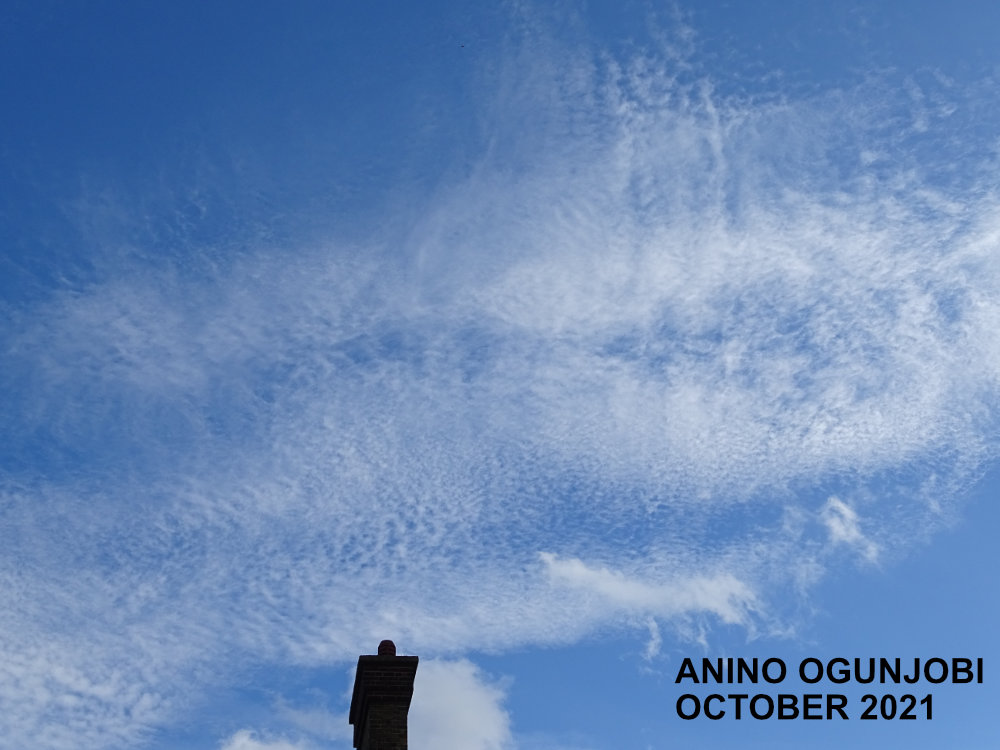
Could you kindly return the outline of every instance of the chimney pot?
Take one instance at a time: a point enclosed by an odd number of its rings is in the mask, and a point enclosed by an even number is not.
[[[379,645],[377,655],[363,655],[359,657],[348,722],[354,727],[354,747],[360,750],[407,750],[407,715],[413,691],[413,685],[419,658],[415,656],[397,656],[395,646],[391,640],[383,640]]]

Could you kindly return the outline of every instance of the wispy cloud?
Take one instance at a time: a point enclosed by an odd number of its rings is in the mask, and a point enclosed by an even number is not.
[[[871,562],[877,561],[879,549],[877,545],[866,537],[859,528],[858,516],[854,510],[847,504],[835,497],[830,497],[823,509],[822,514],[823,520],[829,532],[830,538],[834,544],[845,544],[856,547],[867,560]]]
[[[753,607],[753,594],[746,585],[728,572],[713,576],[702,575],[667,583],[651,583],[604,568],[593,568],[574,558],[562,560],[549,553],[541,553],[541,557],[551,578],[559,584],[597,595],[599,608],[618,607],[626,611],[674,617],[693,612],[704,612],[716,615],[726,624],[746,623],[748,611]]]
[[[946,170],[956,109],[925,102],[966,96],[954,87],[902,97],[877,82],[801,100],[729,97],[653,52],[622,61],[551,46],[521,49],[496,76],[488,149],[467,176],[428,195],[422,218],[392,250],[329,240],[243,252],[223,261],[183,246],[177,260],[154,264],[94,246],[94,280],[60,289],[16,312],[2,330],[4,434],[13,467],[2,475],[0,518],[0,732],[14,745],[47,748],[125,746],[200,698],[189,686],[238,678],[222,653],[308,666],[349,660],[389,633],[427,654],[573,639],[602,624],[696,615],[748,625],[771,616],[771,592],[793,581],[805,589],[844,542],[874,557],[945,516],[956,489],[991,456],[1000,344],[1000,213],[989,162],[955,176]],[[460,687],[485,722],[467,747],[502,747],[510,740],[500,689],[467,666],[423,664],[427,678]],[[229,738],[229,748],[276,747],[246,731]]]

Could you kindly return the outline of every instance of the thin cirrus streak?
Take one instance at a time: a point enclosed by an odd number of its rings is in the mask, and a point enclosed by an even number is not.
[[[793,583],[804,593],[838,551],[848,549],[869,565],[947,518],[949,503],[990,457],[1000,344],[996,254],[1000,217],[987,165],[953,180],[926,144],[950,142],[963,92],[942,85],[923,97],[888,94],[878,83],[796,101],[717,95],[706,81],[685,80],[653,57],[591,65],[570,54],[563,65],[506,67],[489,148],[467,177],[434,193],[399,247],[362,252],[331,241],[301,248],[261,249],[212,265],[186,246],[182,263],[107,265],[95,246],[96,280],[33,301],[4,329],[5,442],[25,446],[3,475],[0,642],[0,734],[42,748],[119,746],[137,742],[193,699],[186,686],[228,680],[223,652],[301,666],[347,660],[387,630],[428,653],[573,640],[601,625],[703,617],[757,629],[775,624],[772,588]],[[541,110],[532,139],[518,142],[519,114]]]

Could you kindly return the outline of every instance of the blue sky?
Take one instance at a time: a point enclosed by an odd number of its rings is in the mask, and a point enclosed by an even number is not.
[[[410,718],[411,747],[537,750],[761,747],[995,748],[996,564],[1000,277],[1000,59],[994,41],[1000,13],[991,3],[759,3],[361,4],[354,3],[8,3],[0,21],[0,596],[0,748],[295,750],[351,747],[346,717],[355,660],[385,637],[421,660]],[[674,678],[684,656],[807,657],[984,657],[985,684],[935,686],[932,722],[681,721]]]

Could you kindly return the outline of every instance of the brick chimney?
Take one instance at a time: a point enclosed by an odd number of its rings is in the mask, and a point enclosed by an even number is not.
[[[360,750],[407,750],[407,718],[418,660],[417,656],[396,656],[396,649],[392,640],[384,640],[379,644],[377,655],[363,655],[359,657],[348,722],[354,726],[354,747]]]

